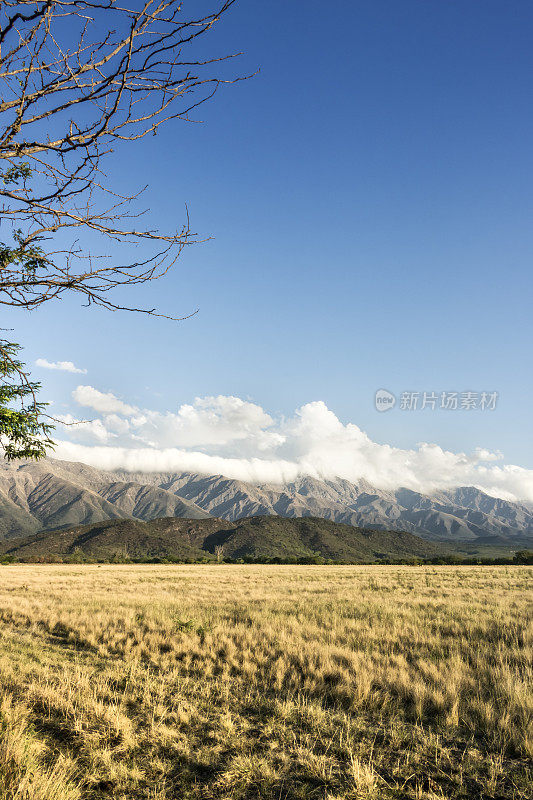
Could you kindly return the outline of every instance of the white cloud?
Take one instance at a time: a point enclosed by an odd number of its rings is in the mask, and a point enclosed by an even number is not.
[[[433,443],[422,443],[412,449],[403,449],[376,443],[354,423],[343,424],[321,400],[305,404],[288,420],[275,420],[258,405],[238,398],[225,396],[198,398],[192,403],[183,405],[175,412],[163,413],[131,407],[111,394],[104,394],[91,387],[77,387],[73,395],[78,402],[101,413],[101,419],[68,429],[69,442],[60,442],[55,456],[69,460],[79,460],[94,466],[110,469],[124,468],[133,471],[188,471],[206,474],[222,474],[228,477],[258,483],[281,483],[305,475],[321,478],[343,478],[355,482],[363,478],[379,488],[392,489],[402,486],[421,492],[429,492],[461,485],[474,485],[490,494],[504,498],[533,502],[533,471],[518,466],[493,463],[502,459],[501,455],[480,447],[471,454],[450,452]]]
[[[65,371],[71,373],[84,374],[88,373],[86,369],[79,368],[71,361],[63,361],[51,362],[44,358],[38,358],[34,364],[39,367],[51,370]]]
[[[91,420],[80,420],[70,414],[58,415],[57,419],[70,427],[69,434],[74,438],[80,439],[91,443],[95,440],[99,443],[106,443],[112,440],[115,436],[112,431],[108,429],[103,421],[99,419]]]
[[[274,425],[274,421],[259,405],[231,396],[196,398],[192,404],[182,404],[176,413],[168,412],[163,413],[128,405],[111,393],[105,394],[91,386],[78,386],[72,393],[73,399],[80,405],[88,407],[104,415],[104,423],[110,431],[121,434],[129,433],[148,446],[157,447],[165,446],[170,442],[173,446],[213,448],[239,444],[239,451],[250,453],[267,451],[283,443],[283,436],[278,432],[267,430]]]
[[[126,434],[130,430],[131,426],[130,422],[122,417],[120,417],[116,414],[109,414],[104,417],[104,423],[107,430],[115,434]]]
[[[240,459],[209,455],[196,451],[184,451],[176,448],[156,449],[150,447],[134,448],[87,446],[64,441],[59,442],[53,457],[65,460],[78,461],[107,470],[125,469],[129,471],[162,472],[196,472],[208,475],[220,475],[239,480],[257,483],[278,483],[293,480],[300,474],[298,465],[289,462],[254,459]]]
[[[122,401],[111,393],[103,393],[91,386],[80,385],[71,393],[74,400],[80,405],[91,408],[99,413],[108,414],[121,414],[126,416],[135,414],[138,410]]]

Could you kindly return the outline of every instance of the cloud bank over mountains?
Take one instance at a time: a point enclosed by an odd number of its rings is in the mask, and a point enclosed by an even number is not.
[[[479,448],[471,454],[449,452],[435,444],[422,443],[415,449],[402,449],[374,442],[354,423],[343,424],[322,401],[310,402],[297,409],[291,418],[274,419],[260,405],[230,396],[196,398],[193,403],[181,405],[175,413],[138,408],[109,393],[103,393],[91,386],[79,385],[71,395],[81,407],[98,413],[98,418],[65,429],[69,439],[58,443],[55,456],[66,460],[79,461],[108,470],[192,472],[215,474],[254,483],[283,483],[304,475],[324,479],[340,477],[355,483],[362,477],[378,488],[393,489],[401,486],[425,493],[456,486],[473,485],[492,495],[511,500],[533,502],[533,470],[500,463],[503,455]],[[71,424],[76,421],[71,414],[62,418]]]

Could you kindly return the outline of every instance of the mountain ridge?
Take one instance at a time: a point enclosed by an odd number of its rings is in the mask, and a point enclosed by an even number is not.
[[[172,517],[154,519],[144,522],[132,519],[116,519],[65,529],[43,531],[26,538],[0,542],[0,557],[24,561],[70,560],[168,560],[173,561],[232,560],[324,560],[354,563],[370,563],[387,560],[443,558],[450,555],[444,547],[408,533],[366,530],[314,517],[291,518],[271,516],[255,516],[231,522],[211,517],[197,520]]]
[[[526,505],[495,498],[474,487],[461,487],[443,490],[427,495],[405,488],[392,490],[380,489],[363,480],[352,483],[344,479],[319,479],[305,476],[284,484],[251,484],[217,475],[209,476],[193,473],[104,471],[81,463],[47,459],[41,462],[2,463],[0,467],[0,539],[23,537],[40,531],[100,522],[110,519],[130,519],[147,520],[165,517],[206,519],[213,516],[230,522],[253,516],[315,517],[360,528],[404,531],[434,541],[469,542],[504,546],[529,547],[533,542],[533,510]]]

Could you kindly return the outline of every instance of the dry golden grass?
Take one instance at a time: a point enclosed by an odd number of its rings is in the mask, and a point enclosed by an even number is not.
[[[89,566],[19,566],[0,566],[0,797],[19,800],[73,800],[83,798],[202,800],[251,798],[339,800],[343,798],[531,798],[532,704],[531,568],[525,567]]]

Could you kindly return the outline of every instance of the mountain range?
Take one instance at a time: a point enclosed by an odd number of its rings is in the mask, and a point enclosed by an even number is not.
[[[150,520],[163,517],[202,519],[213,517],[231,522],[251,516],[316,517],[360,528],[403,531],[434,541],[464,543],[517,548],[530,547],[533,542],[533,509],[527,505],[494,498],[474,487],[460,487],[427,495],[404,488],[393,490],[378,489],[363,480],[353,483],[342,479],[326,480],[304,477],[289,483],[256,485],[223,477],[188,473],[108,472],[79,463],[47,459],[40,462],[0,462],[0,540],[26,536],[41,531],[96,523],[114,519]]]

